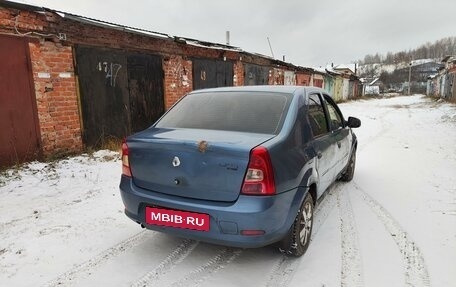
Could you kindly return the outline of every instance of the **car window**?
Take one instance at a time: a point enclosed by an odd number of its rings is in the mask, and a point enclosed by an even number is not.
[[[293,96],[289,94],[265,92],[206,92],[202,93],[189,94],[185,97],[156,124],[155,127],[162,128],[185,128],[236,131],[244,132],[270,134],[278,134],[282,126]]]
[[[327,96],[324,97],[324,98],[327,109],[329,114],[330,126],[331,130],[336,130],[343,127],[343,123],[342,118],[334,104],[331,101],[327,100]]]
[[[324,134],[328,132],[328,129],[326,120],[324,110],[319,97],[316,93],[309,96],[308,111],[308,117],[312,132],[314,137],[317,137]]]

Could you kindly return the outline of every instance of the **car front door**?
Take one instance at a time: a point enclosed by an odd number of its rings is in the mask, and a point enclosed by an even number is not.
[[[315,154],[315,167],[319,180],[317,187],[317,198],[327,189],[334,179],[333,164],[334,166],[335,151],[333,143],[333,136],[330,131],[326,117],[325,109],[319,94],[315,93],[309,95],[308,111],[307,116],[312,133],[312,137],[311,144]]]
[[[329,124],[330,133],[332,138],[331,140],[335,145],[335,152],[334,173],[334,177],[337,177],[347,164],[349,159],[351,142],[350,131],[349,127],[345,125],[342,114],[339,108],[335,103],[328,95],[324,94],[323,96],[324,100],[324,104]]]

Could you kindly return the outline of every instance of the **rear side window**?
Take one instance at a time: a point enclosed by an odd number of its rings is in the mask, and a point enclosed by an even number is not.
[[[309,95],[308,114],[309,122],[314,136],[315,137],[328,133],[328,129],[324,110],[319,97],[317,94]]]
[[[277,134],[279,133],[291,102],[292,95],[288,94],[261,92],[218,92],[214,93],[201,93],[191,94],[185,97],[155,125],[159,128],[181,128],[204,129],[233,131],[268,134]]]

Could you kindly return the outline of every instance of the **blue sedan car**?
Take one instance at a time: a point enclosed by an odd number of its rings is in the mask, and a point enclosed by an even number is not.
[[[143,227],[182,237],[228,246],[253,248],[277,243],[282,251],[289,255],[298,256],[304,254],[309,244],[312,228],[314,207],[318,199],[335,180],[350,181],[353,177],[356,158],[357,139],[351,128],[360,127],[360,120],[352,117],[345,120],[340,110],[326,91],[318,88],[290,86],[250,86],[200,90],[189,93],[176,104],[151,127],[127,138],[122,147],[122,173],[120,189],[126,215]]]

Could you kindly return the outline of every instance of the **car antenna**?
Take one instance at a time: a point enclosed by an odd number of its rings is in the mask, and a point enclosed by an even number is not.
[[[275,58],[272,48],[269,37],[267,37],[267,39],[271,53],[273,58]]]

